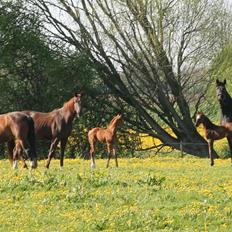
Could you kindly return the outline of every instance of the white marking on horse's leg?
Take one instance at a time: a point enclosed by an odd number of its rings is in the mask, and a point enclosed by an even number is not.
[[[18,169],[18,164],[17,160],[14,160],[13,163],[13,169]]]
[[[96,164],[92,162],[91,165],[92,170],[93,169],[96,168]]]
[[[34,169],[37,168],[37,160],[31,160],[29,161],[30,165],[30,169]]]
[[[29,162],[30,164],[31,169],[34,165],[34,162],[30,160]]]

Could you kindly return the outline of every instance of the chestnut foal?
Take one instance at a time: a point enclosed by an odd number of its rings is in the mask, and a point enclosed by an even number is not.
[[[97,127],[92,129],[88,132],[88,139],[90,146],[91,167],[91,168],[95,168],[96,166],[94,158],[95,149],[95,145],[97,141],[101,142],[105,142],[107,146],[108,154],[107,169],[109,166],[109,164],[111,156],[111,151],[112,151],[115,158],[116,167],[118,167],[117,155],[116,150],[115,144],[117,127],[121,121],[122,117],[122,116],[120,113],[113,118],[106,129]]]
[[[205,132],[205,138],[207,139],[209,152],[209,157],[211,161],[211,166],[215,165],[214,164],[214,160],[212,156],[212,154],[213,144],[215,140],[219,140],[223,138],[228,136],[232,131],[232,124],[231,126],[229,122],[227,125],[221,126],[216,125],[211,122],[210,119],[201,112],[198,112],[196,116],[196,120],[195,125],[197,127],[201,124],[203,124]]]

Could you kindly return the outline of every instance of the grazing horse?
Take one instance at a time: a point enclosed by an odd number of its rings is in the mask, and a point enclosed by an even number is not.
[[[75,116],[80,114],[81,108],[81,94],[75,94],[71,99],[64,103],[62,108],[56,109],[50,112],[44,113],[45,112],[25,111],[22,112],[32,117],[34,121],[35,129],[35,135],[38,140],[50,140],[51,142],[48,157],[45,163],[45,168],[49,168],[51,160],[55,153],[56,147],[60,141],[61,147],[60,162],[60,166],[63,167],[64,153],[67,141],[72,129],[72,123]]]
[[[227,91],[225,86],[226,84],[226,80],[225,80],[222,82],[217,79],[216,82],[216,91],[217,97],[220,107],[221,114],[221,118],[220,123],[222,126],[227,124],[228,125],[227,123],[232,123],[232,99],[228,92]],[[231,134],[227,136],[227,140],[229,145],[231,158],[231,163],[232,161],[232,134]]]
[[[113,118],[106,129],[97,127],[92,129],[88,132],[88,139],[90,146],[91,167],[91,168],[95,168],[96,166],[94,158],[95,149],[95,145],[97,141],[101,142],[105,142],[107,146],[108,154],[107,169],[109,166],[109,164],[111,156],[111,151],[112,151],[115,158],[116,167],[118,167],[117,155],[116,150],[115,144],[117,128],[122,119],[122,115],[120,113]]]
[[[206,140],[207,138],[209,153],[209,157],[211,161],[211,166],[215,165],[214,164],[213,156],[212,155],[213,145],[215,140],[219,140],[227,136],[231,133],[230,130],[230,128],[227,128],[225,124],[225,126],[219,126],[212,123],[209,118],[202,113],[200,112],[199,111],[196,115],[196,119],[195,126],[197,127],[201,124],[203,124],[205,135]]]
[[[12,149],[9,155],[9,156],[11,163],[13,159],[13,168],[17,168],[17,159],[18,155],[22,155],[22,152],[25,152],[30,161],[30,165],[32,169],[37,167],[37,158],[35,146],[35,145],[34,123],[32,118],[20,112],[10,112],[12,113],[8,113],[0,115],[0,142],[2,143],[6,142],[9,144],[13,144],[13,151]],[[16,141],[16,146],[15,143],[15,139]]]

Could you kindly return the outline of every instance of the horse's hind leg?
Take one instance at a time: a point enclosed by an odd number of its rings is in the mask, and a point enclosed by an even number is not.
[[[56,138],[52,140],[52,143],[51,143],[49,152],[47,162],[46,160],[45,167],[48,168],[49,168],[50,163],[53,156],[54,156],[55,150],[58,144],[59,140]]]
[[[28,167],[23,156],[23,151],[20,145],[19,144],[17,149],[18,151],[18,155],[20,158],[22,163],[22,167],[27,169]]]
[[[90,155],[91,163],[91,168],[96,168],[95,160],[94,158],[95,148],[95,144],[96,142],[93,136],[89,135],[88,134],[88,139],[90,147],[90,153],[89,151]]]
[[[27,166],[23,157],[23,151],[26,155],[26,156],[30,158],[30,154],[31,150],[28,146],[28,144],[24,138],[21,138],[16,141],[18,141],[16,145],[17,149],[16,148],[17,152],[17,155],[20,156],[21,160],[23,164],[23,168],[27,168]],[[31,160],[30,159],[30,164],[31,168],[35,168],[37,167],[37,163],[33,164],[35,163]]]
[[[15,145],[15,141],[13,140],[11,140],[7,142],[8,156],[9,160],[11,164],[12,166],[13,164],[13,156]]]
[[[27,169],[28,167],[26,163],[25,159],[24,159],[22,154],[19,154],[22,164],[22,167]]]
[[[13,169],[17,169],[18,167],[18,157],[20,153],[20,145],[21,144],[17,143],[14,148],[13,153]]]

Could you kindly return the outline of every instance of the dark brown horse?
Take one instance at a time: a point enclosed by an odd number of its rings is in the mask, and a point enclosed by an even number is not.
[[[115,144],[117,127],[121,121],[123,115],[119,114],[113,118],[106,129],[97,127],[92,129],[88,132],[88,139],[90,146],[91,167],[91,168],[95,168],[96,166],[94,158],[95,149],[95,145],[97,141],[106,143],[108,152],[108,159],[107,164],[106,168],[107,167],[108,169],[111,156],[111,153],[112,151],[115,158],[116,167],[118,167],[117,155],[116,150]]]
[[[50,112],[44,113],[45,112],[25,111],[22,112],[32,117],[34,121],[35,127],[35,135],[38,140],[50,140],[51,142],[49,153],[45,165],[46,168],[50,168],[49,167],[51,160],[55,153],[56,147],[60,141],[61,148],[60,161],[60,166],[63,167],[64,153],[67,141],[72,129],[72,123],[75,116],[80,114],[81,108],[81,94],[75,94],[69,101],[65,102],[62,108],[56,109]]]
[[[196,120],[195,124],[197,128],[201,123],[203,125],[205,134],[205,138],[207,139],[209,152],[209,157],[211,161],[211,166],[215,165],[214,164],[214,160],[212,155],[213,145],[215,140],[219,140],[226,137],[231,134],[231,126],[232,124],[227,124],[224,126],[219,126],[212,123],[209,118],[202,113],[200,112],[199,111],[196,115]]]
[[[13,150],[11,149],[9,156],[11,163],[13,160],[13,168],[17,168],[17,158],[20,153],[21,156],[24,151],[30,161],[30,165],[32,169],[37,167],[37,159],[35,147],[35,146],[34,123],[32,118],[20,112],[13,112],[9,113],[0,115],[0,143],[9,142],[7,143],[13,145]],[[16,147],[15,144],[15,140],[16,142]]]
[[[221,115],[220,124],[224,126],[225,125],[227,124],[228,125],[226,126],[231,125],[227,123],[232,123],[232,98],[226,89],[226,80],[222,81],[219,81],[217,78],[216,83],[216,90],[217,98],[219,103]],[[232,136],[231,134],[227,136],[227,140],[229,145],[231,158],[231,163],[232,161]]]

